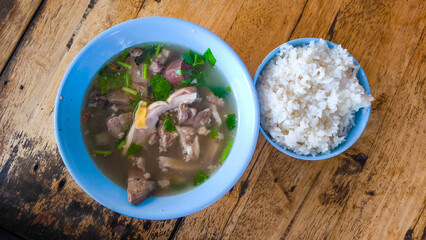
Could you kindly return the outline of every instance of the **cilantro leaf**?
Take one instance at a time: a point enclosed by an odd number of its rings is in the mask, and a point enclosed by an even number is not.
[[[194,186],[198,186],[205,182],[205,181],[210,177],[205,174],[201,172],[198,172],[194,179],[193,184]]]
[[[183,55],[183,61],[188,64],[192,65],[194,62],[194,61],[191,56],[191,55],[186,53],[186,54]]]
[[[98,84],[99,90],[100,88],[101,95],[103,95],[107,93],[111,90],[119,88],[125,84],[125,73],[118,74],[102,73],[99,78]]]
[[[229,86],[225,88],[227,89],[226,90],[229,92],[231,92],[231,87]]]
[[[169,97],[171,89],[172,89],[172,84],[167,81],[161,74],[158,74],[156,75],[150,79],[150,82],[153,90],[154,96],[156,100],[165,100]]]
[[[182,70],[178,69],[180,70],[176,70],[176,74],[179,75],[186,75],[192,72],[190,71],[192,70]]]
[[[175,131],[176,130],[175,126],[169,117],[166,117],[165,122],[164,120],[163,128],[169,132],[171,133]]]
[[[223,163],[226,159],[229,153],[233,143],[233,137],[231,137],[228,142],[227,145],[228,146],[226,146],[221,158],[221,163]]]
[[[227,116],[226,125],[228,126],[229,130],[234,130],[236,127],[237,122],[236,119],[236,114],[230,114]]]
[[[210,48],[208,48],[203,55],[204,58],[213,66],[215,65],[216,61],[215,57],[214,57],[212,52],[211,52]]]
[[[217,86],[209,86],[210,90],[212,91],[214,95],[220,98],[225,98],[227,96],[228,92],[227,90],[221,87]]]
[[[143,146],[142,146],[132,143],[129,147],[125,155],[128,156],[134,154],[143,149]]]
[[[125,144],[125,140],[129,131],[130,127],[131,126],[127,125],[123,136],[117,141],[114,143],[114,147],[118,149],[119,150],[123,149],[122,148]]]

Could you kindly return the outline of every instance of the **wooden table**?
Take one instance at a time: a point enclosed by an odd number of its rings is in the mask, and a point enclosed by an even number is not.
[[[30,239],[119,239],[280,239],[426,239],[426,84],[426,38],[424,33],[426,21],[426,2],[422,0],[393,1],[385,0],[227,0],[196,1],[182,0],[106,0],[82,1],[0,0],[0,226],[3,233]],[[303,37],[320,37],[343,45],[362,65],[369,80],[374,100],[368,126],[356,144],[339,156],[323,161],[311,162],[294,159],[277,151],[260,135],[251,163],[238,183],[221,199],[206,209],[186,217],[165,221],[147,221],[129,218],[106,209],[84,193],[67,172],[56,147],[53,125],[54,100],[61,80],[69,64],[84,45],[107,28],[127,20],[154,15],[177,17],[191,21],[211,30],[231,45],[243,60],[252,75],[269,51],[288,40]]]

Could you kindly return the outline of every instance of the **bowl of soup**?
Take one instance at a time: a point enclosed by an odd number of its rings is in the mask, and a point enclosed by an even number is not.
[[[259,110],[256,93],[250,74],[241,60],[228,44],[207,29],[183,20],[165,17],[149,17],[124,22],[105,31],[88,43],[73,60],[63,78],[57,94],[55,110],[55,132],[59,151],[68,170],[79,186],[96,201],[113,211],[132,217],[155,220],[178,218],[198,211],[212,204],[229,191],[243,174],[251,159],[257,141],[259,125]]]

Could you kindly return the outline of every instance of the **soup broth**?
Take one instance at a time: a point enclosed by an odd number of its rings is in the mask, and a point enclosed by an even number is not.
[[[223,75],[214,65],[216,60],[209,48],[202,56],[185,47],[162,43],[155,43],[130,48],[108,61],[93,79],[86,93],[82,113],[82,130],[86,147],[93,161],[102,173],[122,188],[127,189],[129,200],[132,204],[138,204],[149,196],[159,196],[175,194],[187,190],[204,182],[219,168],[229,152],[237,122],[235,102],[232,92]]]

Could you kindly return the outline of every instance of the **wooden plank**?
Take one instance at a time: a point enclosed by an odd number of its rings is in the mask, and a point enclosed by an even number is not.
[[[305,6],[306,1],[263,1],[260,3],[257,1],[246,1],[240,11],[235,22],[233,23],[231,31],[227,34],[225,39],[236,51],[246,64],[249,70],[253,75],[256,70],[257,66],[268,52],[287,39],[296,25],[300,14]],[[186,217],[177,234],[177,239],[196,238],[201,238],[205,239],[214,238],[228,237],[236,226],[241,213],[245,210],[246,203],[268,158],[273,149],[261,135],[259,139],[256,152],[249,166],[243,176],[231,192],[207,209],[193,215]],[[253,52],[258,53],[265,50],[265,55],[259,54],[254,54]],[[283,22],[287,23],[286,27],[281,27]],[[270,37],[270,36],[276,36],[282,40]],[[288,14],[281,14],[285,10]],[[257,151],[261,150],[264,148],[259,154]]]
[[[2,49],[2,54],[0,54],[0,73],[11,56],[15,48],[19,42],[24,32],[27,28],[32,18],[41,4],[42,0],[2,0],[0,3],[0,49]]]
[[[0,132],[0,179],[2,200],[0,207],[2,214],[0,225],[9,231],[14,232],[25,238],[51,239],[58,238],[97,239],[120,238],[126,239],[137,238],[168,238],[176,221],[152,222],[129,218],[113,212],[95,202],[79,188],[66,170],[57,151],[53,129],[53,111],[55,96],[62,77],[71,61],[81,48],[95,36],[111,26],[135,17],[141,7],[142,1],[88,1],[62,2],[50,1],[45,3],[39,17],[35,19],[30,32],[24,38],[23,43],[1,77],[2,81],[8,81],[0,93],[0,107],[2,114],[0,121],[2,128]]]
[[[225,1],[227,0],[207,1],[193,1],[189,0],[173,1],[165,1],[147,0],[144,4],[138,16],[138,17],[159,16],[164,16],[178,18],[193,22],[210,30],[223,39],[228,32],[244,1],[245,0]]]
[[[402,75],[407,66],[413,65],[419,67],[419,62],[410,62],[415,49],[405,47],[416,45],[424,27],[420,22],[422,8],[411,14],[400,14],[410,11],[423,3],[413,1],[403,4],[383,2],[380,9],[377,5],[366,5],[365,3],[349,2],[342,7],[335,28],[335,41],[343,43],[360,62],[369,77],[373,95],[376,96],[369,125],[361,138],[347,153],[327,162],[309,198],[294,223],[294,228],[288,233],[288,238],[302,237],[309,238],[315,237],[348,238],[356,237],[371,239],[389,239],[404,236],[406,229],[400,229],[402,222],[391,221],[390,216],[379,218],[374,215],[378,212],[365,212],[365,205],[369,206],[380,199],[375,196],[391,191],[395,187],[386,185],[389,179],[385,180],[390,173],[385,170],[396,171],[401,164],[405,165],[408,172],[414,176],[425,172],[415,172],[415,168],[422,168],[415,155],[403,157],[401,149],[396,151],[399,155],[384,157],[388,160],[383,162],[384,152],[377,155],[378,145],[389,145],[396,139],[386,136],[396,136],[384,128],[382,120],[389,117],[389,109],[403,109],[408,107],[410,103],[387,101],[379,97],[387,94],[391,99],[402,90],[394,86],[407,81],[417,82],[419,78],[406,78]],[[391,183],[398,184],[408,184],[414,195],[420,198],[408,207],[415,207],[411,211],[407,209],[401,211],[401,216],[407,216],[403,211],[414,213],[407,218],[413,218],[424,200],[424,195],[418,189],[422,184],[412,182],[410,186],[407,182],[407,178],[401,177]],[[348,228],[348,221],[341,221],[344,214],[358,219],[356,228]],[[394,233],[386,233],[374,228],[368,220],[376,217],[375,221]],[[369,183],[374,176],[382,180],[373,185]],[[360,208],[363,216],[360,220],[354,209]],[[381,19],[392,16],[385,26]],[[413,124],[404,131],[416,131]],[[351,16],[357,16],[357,22],[349,21]],[[380,34],[371,34],[370,31],[380,30]],[[362,236],[359,231],[364,228],[367,229]],[[392,58],[387,49],[393,49]],[[308,229],[301,226],[306,224],[312,227]],[[369,16],[378,16],[373,21]],[[395,20],[405,24],[395,24]],[[420,149],[412,149],[419,154]],[[380,61],[384,58],[389,60],[385,62]],[[386,78],[386,84],[380,80]],[[391,41],[382,41],[387,38]],[[398,206],[396,202],[392,206]],[[415,99],[420,97],[411,96]]]

